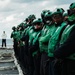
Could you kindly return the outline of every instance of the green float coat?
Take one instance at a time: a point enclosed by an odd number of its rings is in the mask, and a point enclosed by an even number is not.
[[[75,24],[73,25],[69,26],[71,25],[69,25],[66,27],[62,35],[62,37],[60,41],[60,45],[65,44],[63,43],[67,40],[72,29],[75,25]],[[75,59],[75,53],[70,56],[66,58],[72,59]]]
[[[29,36],[29,45],[35,45],[35,44],[38,39],[41,32],[41,30],[37,30],[39,31],[33,29],[33,28],[32,26],[29,30],[28,34]],[[32,56],[36,55],[38,51],[39,50],[34,50],[34,53],[33,51]]]
[[[49,25],[51,26],[47,25],[46,26],[42,31],[42,34],[40,38],[39,37],[39,42],[40,52],[48,52],[48,43],[50,37],[51,39],[51,37],[55,31],[56,29],[55,25]]]
[[[66,26],[66,23],[63,22],[60,26],[58,26],[55,32],[51,38],[49,39],[48,50],[48,55],[49,57],[53,57],[55,55],[53,54],[57,44],[58,44],[59,38],[59,37],[61,34],[62,29]]]

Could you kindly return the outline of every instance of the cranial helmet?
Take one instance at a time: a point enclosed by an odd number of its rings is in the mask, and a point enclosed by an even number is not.
[[[26,18],[25,21],[28,22],[28,18]]]
[[[14,26],[13,25],[12,30],[15,30],[17,28]]]
[[[56,14],[58,14],[63,15],[64,11],[64,9],[62,8],[58,8],[54,11],[53,15]]]
[[[50,19],[52,16],[52,12],[50,11],[45,14],[45,19]]]
[[[67,12],[69,16],[68,20],[71,22],[75,21],[75,2],[73,3],[71,3],[70,7],[69,5],[69,10],[67,10]]]
[[[70,7],[68,8],[73,9],[75,8],[75,2],[73,3],[71,3]]]
[[[32,14],[28,16],[28,19],[32,20],[36,19],[35,15],[33,14]]]
[[[35,24],[40,25],[42,24],[42,19],[41,18],[37,18],[39,19],[35,19],[33,22],[33,25],[37,25]]]
[[[46,13],[45,16],[45,20],[46,24],[49,24],[49,26],[52,22],[52,12],[50,11]]]
[[[41,13],[41,18],[44,18],[45,14],[50,11],[48,10],[43,10]]]

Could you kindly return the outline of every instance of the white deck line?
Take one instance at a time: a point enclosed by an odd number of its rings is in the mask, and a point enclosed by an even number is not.
[[[19,65],[17,60],[14,54],[13,52],[13,54],[14,62],[18,70],[19,74],[20,75],[24,75],[22,70],[21,69],[20,65]]]

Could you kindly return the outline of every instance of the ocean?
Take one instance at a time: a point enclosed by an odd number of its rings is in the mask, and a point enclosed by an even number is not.
[[[7,47],[8,48],[13,48],[13,40],[11,39],[6,39]],[[2,44],[2,39],[0,39],[0,48]]]

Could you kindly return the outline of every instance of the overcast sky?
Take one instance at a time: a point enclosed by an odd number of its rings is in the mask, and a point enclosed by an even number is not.
[[[37,18],[40,17],[40,14],[42,10],[47,9],[48,9],[53,11],[55,8],[60,7],[64,8],[66,11],[68,9],[70,4],[75,1],[75,0],[0,0],[0,36],[1,34],[2,36],[2,32],[5,31],[6,31],[6,33],[8,37],[6,38],[10,38],[10,33],[11,35],[12,29],[11,31],[12,26],[16,26],[20,24],[23,20],[25,20],[26,17],[31,14],[35,14]],[[1,39],[1,36],[0,37]]]

